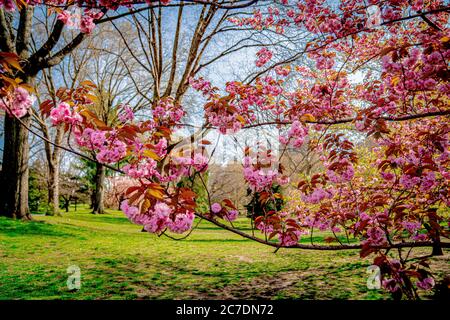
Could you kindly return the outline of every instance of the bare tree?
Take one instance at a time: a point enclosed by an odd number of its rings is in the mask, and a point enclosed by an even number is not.
[[[132,106],[133,112],[138,112],[149,104],[145,97],[152,88],[150,86],[146,88],[140,89],[135,85],[136,81],[142,83],[139,74],[138,64],[133,60],[123,41],[114,41],[111,28],[103,27],[98,37],[91,43],[87,49],[89,52],[89,59],[85,67],[89,70],[89,74],[85,77],[96,85],[95,93],[97,100],[91,110],[101,120],[108,126],[113,126],[118,120],[118,115],[124,105]],[[96,170],[94,180],[94,187],[92,191],[92,207],[93,213],[103,214],[105,212],[104,205],[104,199],[106,168],[100,163],[96,163]],[[131,33],[130,26],[124,25],[122,31]]]
[[[24,5],[16,12],[6,12],[2,6],[0,10],[0,51],[18,54],[23,68],[13,75],[32,85],[36,77],[42,70],[58,65],[90,35],[80,32],[67,32],[65,24],[54,15],[53,20],[44,23],[47,30],[48,37],[41,39],[32,46],[33,32],[36,22],[41,23],[48,14],[46,5]],[[28,200],[28,175],[29,149],[28,132],[31,122],[31,116],[27,115],[21,119],[5,116],[4,123],[5,142],[4,146],[2,168],[0,180],[5,189],[0,196],[0,214],[15,218],[30,219]],[[114,21],[132,14],[150,12],[152,30],[161,30],[160,9],[158,15],[155,15],[155,8],[161,8],[160,1],[152,1],[127,12],[118,12],[108,15],[108,9],[104,7],[98,7],[105,16],[93,22],[97,24]],[[257,1],[235,1],[231,3],[227,1],[213,2],[207,4],[203,1],[195,0],[188,3],[192,6],[202,6],[205,14],[199,23],[197,32],[204,33],[213,13],[223,10],[237,9],[251,5]],[[163,65],[161,56],[152,55],[154,62],[153,67],[156,82],[160,82]],[[153,32],[152,48],[161,48],[161,36],[156,44],[155,32]],[[199,38],[195,37],[192,49],[199,46]],[[185,7],[182,2],[171,5],[171,7]],[[71,34],[67,39],[64,34]],[[188,73],[182,79],[187,79]],[[68,5],[62,9],[68,9]]]
[[[89,52],[85,50],[74,50],[58,65],[42,71],[37,77],[39,85],[37,87],[38,101],[40,105],[44,99],[50,99],[55,106],[57,102],[56,93],[59,87],[64,87],[70,89],[74,89],[86,76],[88,70],[84,67],[89,58]],[[32,114],[35,125],[41,130],[42,134],[46,139],[42,141],[47,162],[47,170],[48,178],[47,182],[48,190],[48,203],[47,214],[52,215],[59,215],[59,190],[60,162],[63,150],[56,146],[64,144],[64,139],[66,135],[65,129],[63,125],[52,126],[46,118],[46,115],[41,113],[37,107]]]

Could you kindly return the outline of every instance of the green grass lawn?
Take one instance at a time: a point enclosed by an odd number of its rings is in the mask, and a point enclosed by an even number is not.
[[[141,228],[130,223],[121,212],[111,211],[105,215],[91,215],[85,207],[76,212],[72,211],[62,217],[34,216],[35,222],[22,222],[0,217],[0,299],[218,299],[241,298],[245,299],[268,298],[273,299],[288,298],[311,299],[389,299],[389,295],[379,290],[368,290],[366,286],[366,269],[371,260],[360,260],[357,251],[346,251],[330,252],[283,249],[275,253],[273,249],[222,230],[207,222],[201,222],[198,228],[186,240],[178,241],[141,232]],[[68,275],[67,268],[76,264],[81,270],[81,290],[69,291],[66,285]],[[434,259],[431,264],[439,276],[448,272],[448,251],[446,256]],[[245,219],[240,219],[237,224],[244,227]]]

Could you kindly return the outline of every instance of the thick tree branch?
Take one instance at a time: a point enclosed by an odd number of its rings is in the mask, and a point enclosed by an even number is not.
[[[33,54],[29,59],[31,64],[38,61],[39,59],[47,56],[55,46],[58,42],[62,34],[65,25],[64,24],[61,20],[57,20],[54,26],[52,31],[47,40],[42,46],[42,47]]]
[[[28,51],[30,43],[31,37],[32,22],[34,10],[34,6],[26,6],[21,9],[20,14],[20,19],[18,28],[17,32],[16,43],[16,53],[23,59],[28,57]]]
[[[221,228],[229,231],[250,240],[266,245],[278,248],[292,248],[310,250],[332,251],[341,250],[352,250],[361,249],[363,246],[359,244],[325,245],[303,244],[298,243],[294,245],[288,246],[284,246],[279,244],[279,243],[267,241],[267,240],[248,234],[238,229],[231,227],[204,214],[199,213],[195,213],[196,216],[206,220]],[[423,241],[421,242],[408,242],[392,243],[392,245],[372,246],[370,248],[379,249],[401,248],[416,247],[433,247],[433,242],[429,241]],[[446,242],[442,242],[441,245],[442,248],[450,248],[450,243]]]
[[[7,19],[3,8],[0,8],[0,50],[6,52],[15,52],[15,50],[11,31],[11,27],[10,23]]]
[[[380,119],[391,122],[397,122],[406,121],[437,116],[446,116],[450,115],[450,109],[445,111],[439,111],[420,114],[416,114],[404,116],[394,117],[383,117],[375,118],[373,120]],[[345,119],[317,121],[306,121],[306,123],[314,124],[333,125],[349,123],[353,122],[357,118],[347,118]],[[252,128],[269,125],[287,125],[292,124],[292,121],[270,121],[272,122],[267,122],[248,125],[243,127],[243,129],[247,129]]]
[[[175,34],[173,42],[172,58],[171,65],[171,69],[166,89],[164,95],[164,96],[168,96],[171,95],[172,90],[174,82],[177,66],[177,58],[179,41],[179,37],[181,29],[181,24],[182,20],[183,10],[184,7],[182,1],[181,3],[178,12],[177,22]]]

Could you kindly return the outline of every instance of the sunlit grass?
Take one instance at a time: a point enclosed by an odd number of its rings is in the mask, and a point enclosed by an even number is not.
[[[201,222],[198,228],[185,240],[177,241],[143,232],[140,227],[129,223],[121,212],[111,211],[105,215],[93,215],[83,206],[76,212],[72,211],[62,217],[34,216],[35,221],[29,222],[14,221],[6,218],[0,218],[0,299],[149,299],[258,298],[341,299],[389,299],[388,295],[379,290],[368,290],[366,286],[367,275],[365,271],[371,260],[360,260],[357,251],[343,251],[331,252],[282,249],[275,254],[273,248],[259,244],[218,228],[207,222]],[[66,286],[67,268],[72,264],[81,267],[81,290],[70,292]],[[235,225],[249,232],[248,221],[242,218]],[[319,242],[324,236],[319,234],[313,238]],[[310,241],[309,237],[302,241]]]

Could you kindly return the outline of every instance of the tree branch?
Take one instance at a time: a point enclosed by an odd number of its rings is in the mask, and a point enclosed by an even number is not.
[[[196,216],[206,220],[221,228],[229,231],[250,240],[266,245],[278,248],[293,248],[309,250],[319,250],[323,251],[338,250],[350,250],[361,249],[363,246],[360,244],[355,244],[351,245],[347,244],[337,245],[310,245],[297,243],[297,244],[290,246],[284,246],[279,244],[275,242],[270,242],[258,237],[253,236],[235,228],[229,226],[203,214],[199,213],[195,213]],[[421,242],[408,242],[392,243],[392,245],[372,246],[370,248],[379,249],[401,248],[414,247],[432,247],[434,242],[426,241]],[[442,248],[450,248],[450,243],[448,242],[441,243]]]

